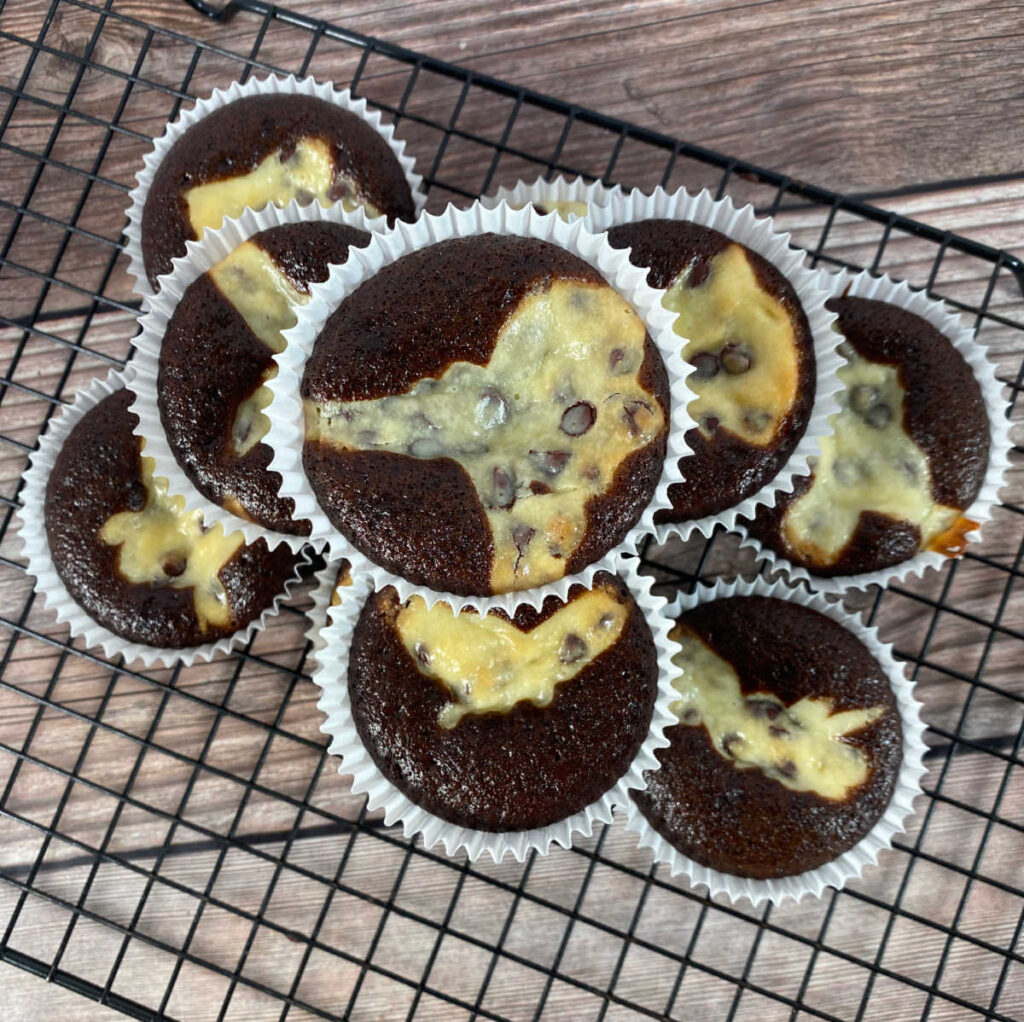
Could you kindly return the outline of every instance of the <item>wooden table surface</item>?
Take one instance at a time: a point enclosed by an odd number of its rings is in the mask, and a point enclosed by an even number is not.
[[[290,8],[840,191],[870,196],[877,204],[998,248],[1024,252],[1024,4],[1015,2],[722,2],[526,0],[505,5],[461,0],[337,2],[290,0]],[[124,675],[109,696],[109,669],[76,661],[52,699],[90,717],[98,700],[133,735],[154,727],[163,746],[187,759],[147,757],[148,775],[133,780],[133,794],[175,812],[173,796],[194,758],[241,776],[270,733],[244,725],[241,713],[287,724],[288,731],[319,743],[314,694],[307,682],[285,692],[272,669],[251,671],[239,716],[223,718],[211,748],[209,705],[223,699],[229,671],[216,664],[175,683],[199,698],[153,712],[153,689]],[[189,812],[214,834],[297,828],[297,817],[265,794],[282,791],[301,799],[312,773],[322,775],[315,796],[333,812],[351,819],[358,804],[330,762],[297,745],[290,754],[271,755],[242,821],[218,774],[189,803]],[[1023,901],[994,888],[953,918],[960,891],[925,864],[908,898],[922,917],[940,919],[1004,948],[1011,944]],[[0,966],[0,1013],[6,1019],[120,1017],[10,966]],[[177,0],[113,0],[113,10],[245,53],[254,44],[252,18],[214,27]],[[39,95],[62,94],[77,66],[51,50],[83,54],[96,21],[93,13],[65,3],[52,25],[35,74]],[[37,38],[50,0],[0,0],[0,87],[15,88],[25,53],[9,36]],[[898,922],[884,966],[928,984],[946,936]],[[859,1005],[864,976],[824,953],[812,983],[824,1011],[851,1018]],[[48,711],[30,751],[74,771],[84,722]],[[675,1010],[678,1017],[724,1018],[736,990],[710,976],[690,972]],[[60,825],[91,846],[102,840],[110,818],[109,799],[78,787]],[[187,969],[167,1010],[181,1018],[215,1018],[224,987]],[[59,653],[50,646],[22,638],[15,645],[6,676],[41,694]],[[100,978],[113,953],[102,927],[81,922],[61,967]],[[987,641],[969,622],[951,621],[927,647],[934,662],[962,669]],[[878,945],[880,923],[851,910],[832,915],[828,938],[870,962]],[[886,980],[875,984],[866,1018],[906,1019],[923,1012],[921,990]],[[964,756],[944,783],[961,799],[991,803],[995,781],[987,759]],[[755,971],[752,981],[793,994],[806,959],[767,939],[759,953],[773,974]],[[67,778],[22,767],[20,803],[24,816],[51,814]],[[124,964],[118,989],[146,1004],[166,980],[166,964],[141,953]],[[909,599],[889,605],[883,637],[916,650],[930,615]],[[113,312],[96,318],[88,338],[91,349],[117,358],[126,356],[132,316]],[[244,904],[250,886],[265,890],[267,861],[235,864],[229,854],[216,893]],[[995,580],[967,564],[950,596],[990,621]],[[41,835],[15,827],[0,831],[0,867],[17,875],[34,861]],[[86,866],[80,849],[54,850],[48,890],[75,901]],[[30,898],[30,952],[45,959],[68,914]],[[265,661],[300,665],[302,624],[296,615],[266,638],[258,652]],[[1016,639],[987,648],[987,682],[1023,692]],[[235,947],[240,920],[212,908],[195,946],[209,958]],[[0,412],[5,433],[34,444],[44,405],[15,396]],[[19,749],[37,707],[5,692],[0,695],[0,739]],[[961,997],[987,1004],[992,965],[965,954],[952,967]],[[118,736],[100,730],[92,740],[86,773],[109,780],[129,751]],[[93,56],[112,68],[130,69],[138,44],[138,34],[111,24]],[[957,859],[957,846],[976,833],[977,820],[939,812],[933,854]],[[493,1011],[529,1018],[538,998],[534,978],[509,978]],[[12,318],[31,309],[34,291],[22,274],[0,272],[0,311]],[[1024,355],[1020,332],[995,325],[982,334],[1008,377]],[[964,696],[932,678],[929,721],[954,732]],[[88,906],[125,924],[138,892],[99,883]],[[1018,830],[985,861],[1011,887],[1024,888]],[[440,956],[430,982],[461,991],[465,973],[481,968],[468,943],[465,955]],[[576,897],[564,875],[581,865],[567,853],[538,870],[553,902]],[[31,588],[22,571],[2,568],[0,611],[17,618]],[[986,537],[986,552],[1009,563],[1019,538],[1017,520],[1004,514]],[[821,904],[776,910],[778,926],[812,935],[823,931]],[[969,711],[976,738],[1005,731],[1006,705],[983,699]],[[843,226],[840,256],[869,261],[879,235],[852,222]],[[116,239],[122,223],[123,194],[97,203],[88,229]],[[923,285],[928,262],[910,241],[890,254],[890,268]],[[286,66],[302,53],[304,37],[283,31],[265,41],[261,56]],[[89,71],[79,85],[80,109],[109,117],[108,85]],[[906,856],[891,853],[894,865],[858,887],[883,903],[895,894]],[[162,937],[179,941],[192,912],[153,896]],[[51,120],[20,110],[9,136],[33,152]],[[17,203],[26,173],[8,151],[0,153],[0,197]],[[45,345],[25,354],[35,389],[56,388],[56,370]],[[214,852],[207,848],[179,861],[177,879],[202,890]],[[387,896],[394,856],[359,863],[361,884]],[[547,1017],[593,1017],[560,982],[550,994]],[[359,1018],[405,1015],[383,988],[360,999]],[[976,302],[980,279],[956,268],[942,282],[946,295]],[[265,979],[292,951],[268,938],[250,957]],[[42,226],[10,256],[29,267],[46,258],[48,239]],[[1005,274],[993,294],[993,308],[1021,320],[1020,294]],[[378,922],[354,911],[331,939],[356,945]],[[400,972],[414,945],[433,946],[434,933],[395,937],[387,947]],[[998,1009],[1024,1017],[1024,971],[1018,965]],[[13,495],[26,452],[0,449],[4,494]],[[369,64],[363,87],[382,96],[401,91],[401,79]],[[308,982],[351,988],[352,976],[310,959]],[[1002,816],[1024,824],[1024,786],[1017,766]],[[318,902],[299,882],[287,891],[300,930]],[[783,218],[799,240],[811,243],[818,224],[796,205]],[[277,1017],[239,987],[230,1018]],[[642,158],[624,151],[617,167],[625,184],[647,184]],[[617,828],[602,853],[648,869]],[[634,999],[665,984],[656,964],[635,970]],[[128,109],[121,124],[150,135],[160,130],[159,116]],[[145,146],[140,144],[102,174],[128,182]],[[723,927],[721,956],[745,960],[751,942]],[[664,918],[651,939],[667,947],[693,918]],[[779,1005],[745,996],[738,1017],[776,1018]],[[102,367],[81,359],[61,392],[65,398]],[[604,956],[600,930],[591,927],[593,941],[569,948],[584,963]],[[928,1005],[932,1018],[980,1017],[941,999]],[[192,85],[197,93],[223,82],[218,66],[199,69]],[[61,181],[40,183],[55,211],[68,205]],[[416,1018],[465,1017],[425,998]],[[62,273],[88,290],[89,254]],[[45,635],[64,635],[38,606],[28,622]],[[18,891],[0,883],[0,928],[17,901]],[[128,281],[120,264],[106,294],[128,300]],[[421,899],[456,874],[423,872]],[[0,353],[6,364],[20,331],[0,331]],[[935,576],[909,588],[924,596],[938,594],[943,580]],[[479,884],[478,907],[485,917],[502,910]],[[301,847],[310,861],[333,840],[311,837]],[[147,846],[150,823],[139,810],[135,848]],[[524,940],[544,943],[547,923],[539,916]],[[477,169],[470,156],[452,172],[470,180]],[[159,79],[161,52],[157,44],[146,72]],[[486,871],[519,883],[515,865]],[[13,766],[0,756],[0,783],[9,780]],[[1011,638],[1024,614],[1008,611]],[[13,535],[1,552],[18,561]],[[1012,494],[1024,497],[1017,465]],[[435,102],[446,102],[445,85],[437,83]],[[601,888],[610,904],[623,892]],[[55,317],[48,330],[73,328]]]

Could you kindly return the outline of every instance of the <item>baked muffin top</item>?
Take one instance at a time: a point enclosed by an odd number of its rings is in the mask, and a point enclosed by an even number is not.
[[[685,437],[693,453],[679,460],[684,481],[669,488],[672,509],[658,509],[656,522],[684,522],[720,513],[759,491],[780,471],[803,436],[813,404],[815,387],[815,357],[810,327],[794,286],[766,258],[715,230],[687,221],[653,219],[618,225],[607,232],[612,246],[630,249],[630,261],[649,270],[647,283],[667,291],[662,304],[676,315],[674,330],[684,339],[682,355],[694,368],[687,382],[697,396],[687,408],[697,424]]]
[[[416,208],[404,170],[384,138],[360,117],[325,100],[305,95],[264,94],[242,98],[218,109],[193,125],[176,141],[158,167],[145,201],[141,224],[141,243],[148,281],[155,287],[157,277],[170,271],[173,257],[184,255],[186,240],[201,238],[206,228],[219,228],[224,217],[237,217],[247,206],[258,209],[270,202],[283,206],[295,198],[302,204],[316,200],[326,207],[340,201],[348,210],[362,205],[369,215],[412,220]]]
[[[592,589],[574,585],[566,602],[549,597],[540,612],[522,605],[511,619],[498,609],[482,616],[469,609],[455,615],[444,602],[429,608],[419,596],[402,604],[391,587],[370,596],[354,628],[347,681],[354,720],[361,740],[382,773],[413,802],[451,823],[483,831],[513,831],[545,826],[570,817],[603,796],[628,769],[648,734],[657,690],[657,655],[650,629],[626,586],[616,577],[599,572]]]
[[[309,285],[327,278],[329,264],[345,262],[350,247],[368,244],[369,234],[341,224],[319,221],[281,225],[256,234],[186,289],[165,331],[160,350],[157,399],[164,431],[174,456],[190,480],[206,498],[244,518],[276,531],[298,535],[309,535],[309,520],[293,521],[294,501],[279,496],[280,476],[268,470],[273,450],[262,442],[270,423],[263,411],[273,397],[265,384],[277,371],[272,357],[286,346],[282,333],[297,323],[296,309],[310,301]]]
[[[135,394],[125,388],[103,399],[76,423],[57,457],[47,483],[44,512],[51,556],[56,570],[71,596],[95,621],[127,640],[159,647],[180,648],[207,644],[242,629],[272,604],[294,572],[297,557],[283,545],[270,552],[264,539],[247,546],[238,531],[226,536],[220,524],[204,529],[200,512],[184,512],[184,499],[168,497],[165,480],[152,477],[153,460],[141,455],[141,440],[132,433],[138,418],[129,410]]]
[[[487,595],[532,587],[580,570],[622,540],[653,496],[663,465],[669,419],[668,379],[661,357],[636,312],[591,266],[562,248],[536,239],[488,234],[434,244],[397,260],[348,295],[323,326],[306,366],[301,390],[306,416],[305,470],[320,505],[332,524],[371,559],[416,583],[455,593]]]
[[[842,411],[832,419],[835,434],[825,437],[811,477],[800,482],[792,495],[785,495],[774,509],[759,511],[750,530],[767,545],[813,573],[825,576],[864,573],[902,562],[927,549],[954,555],[963,550],[965,533],[975,526],[961,514],[976,498],[987,470],[990,439],[985,403],[974,373],[946,336],[920,316],[886,302],[842,295],[829,301],[845,340],[841,349],[850,362],[838,372],[845,388],[839,396]]]
[[[673,661],[681,672],[675,684],[679,697],[672,708],[680,722],[666,731],[670,746],[657,752],[661,768],[646,775],[649,788],[633,795],[638,808],[662,837],[694,861],[725,873],[762,879],[798,874],[832,860],[864,838],[887,808],[902,759],[902,728],[895,700],[885,673],[858,637],[818,611],[783,600],[750,595],[707,602],[681,614],[671,635],[683,645]]]

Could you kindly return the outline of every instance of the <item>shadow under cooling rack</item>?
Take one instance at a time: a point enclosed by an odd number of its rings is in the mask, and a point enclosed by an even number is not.
[[[927,289],[962,312],[999,365],[1016,419],[1022,383],[1022,265],[1015,256],[852,199],[344,29],[250,0],[233,3],[216,20],[192,19],[189,36],[149,25],[107,3],[55,0],[28,29],[12,3],[0,7],[0,331],[0,909],[0,959],[138,1018],[472,1017],[675,1018],[995,1018],[1024,1017],[1022,692],[1024,513],[1018,488],[968,557],[942,571],[850,602],[894,644],[916,679],[929,726],[927,793],[907,833],[865,879],[815,901],[759,909],[711,902],[650,864],[618,822],[552,855],[496,865],[428,852],[366,810],[327,757],[306,665],[302,598],[244,650],[206,666],[139,672],[76,648],[33,597],[12,524],[25,463],[52,414],[79,386],[127,358],[137,310],[122,253],[125,200],[145,151],[183,104],[231,80],[270,71],[310,74],[349,87],[390,116],[426,178],[433,211],[523,177],[568,173],[641,187],[704,187],[773,214],[814,263],[885,271]],[[663,592],[754,566],[722,532],[713,541],[645,548],[643,561]]]

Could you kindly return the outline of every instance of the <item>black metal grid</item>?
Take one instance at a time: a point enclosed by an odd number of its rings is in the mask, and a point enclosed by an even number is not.
[[[0,0],[0,92],[7,104],[0,126],[0,441],[0,865],[1,959],[139,1018],[434,1017],[1008,1018],[1024,1015],[1024,879],[1018,852],[1024,827],[1024,697],[1015,663],[1024,634],[1018,589],[1024,555],[1024,507],[1000,510],[983,546],[939,575],[877,593],[860,607],[912,666],[930,722],[927,793],[909,832],[868,878],[812,903],[758,909],[713,903],[653,867],[617,823],[567,851],[496,866],[427,852],[364,810],[325,755],[305,666],[299,608],[235,655],[206,667],[140,673],[82,651],[37,606],[10,528],[24,463],[51,414],[82,383],[125,358],[135,319],[120,236],[126,192],[151,136],[191,97],[257,70],[309,73],[349,86],[394,119],[430,185],[430,209],[536,173],[578,173],[628,185],[707,186],[778,215],[815,262],[885,270],[925,286],[963,311],[998,355],[1015,412],[1022,387],[1021,263],[1012,255],[727,157],[254,0],[229,4],[231,47],[212,25],[196,23],[195,39],[144,24],[103,1],[53,0],[34,38],[8,30]],[[663,591],[745,564],[731,536],[644,553]]]

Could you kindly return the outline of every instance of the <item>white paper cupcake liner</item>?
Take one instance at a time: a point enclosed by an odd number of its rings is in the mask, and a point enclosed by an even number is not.
[[[258,618],[233,634],[203,645],[181,649],[157,647],[129,641],[95,622],[67,591],[52,562],[45,525],[44,508],[47,482],[57,456],[72,429],[83,416],[105,398],[130,383],[124,372],[112,372],[105,378],[94,380],[90,386],[78,392],[72,405],[66,407],[51,422],[46,434],[40,437],[39,448],[32,456],[24,476],[23,503],[17,514],[21,521],[20,537],[28,564],[27,572],[36,578],[35,590],[56,614],[58,622],[69,625],[71,638],[81,637],[89,647],[100,648],[109,660],[122,655],[127,662],[140,661],[147,667],[154,665],[171,666],[179,662],[187,666],[197,661],[208,661],[216,655],[245,644],[279,612],[280,606],[300,579],[301,568],[310,562],[307,555],[302,555],[284,588]]]
[[[951,314],[942,302],[928,298],[925,293],[886,276],[876,277],[865,271],[858,274],[820,270],[819,285],[832,296],[844,294],[887,302],[921,316],[947,337],[971,368],[980,386],[987,412],[990,435],[989,463],[977,498],[961,515],[979,525],[966,534],[967,549],[980,540],[982,528],[991,517],[993,508],[1000,503],[999,493],[1010,465],[1010,423],[1006,416],[1007,405],[995,367],[959,316]],[[834,594],[866,589],[873,585],[884,587],[893,581],[904,581],[913,576],[922,576],[929,567],[939,570],[948,562],[964,555],[952,557],[933,551],[922,551],[910,559],[884,569],[852,575],[827,577],[813,574],[762,543],[745,529],[741,545],[752,548],[760,561],[766,562],[769,571],[782,570],[792,581],[804,581],[813,590]]]
[[[594,229],[604,231],[621,224],[650,219],[686,220],[715,230],[754,251],[773,264],[792,285],[806,315],[811,334],[816,364],[814,402],[802,437],[779,472],[757,492],[727,510],[690,521],[658,524],[654,531],[659,544],[676,534],[684,541],[696,532],[709,539],[718,524],[735,531],[739,516],[750,516],[759,505],[774,506],[780,493],[793,491],[795,478],[808,472],[808,459],[820,454],[820,438],[831,432],[829,417],[839,410],[835,395],[842,389],[835,372],[844,364],[836,349],[841,339],[832,327],[837,317],[824,307],[830,294],[821,287],[816,273],[805,268],[804,253],[791,247],[791,235],[777,232],[771,219],[756,217],[751,204],[737,208],[729,198],[716,201],[706,189],[695,195],[682,189],[669,193],[658,187],[650,195],[636,190],[611,195],[605,205],[595,208],[590,219]],[[676,334],[677,349],[681,352],[687,340]]]
[[[316,584],[311,594],[312,606],[306,613],[308,625],[304,638],[312,644],[310,667],[311,675],[321,669],[319,662],[315,657],[325,647],[326,643],[323,633],[328,623],[328,616],[339,580],[339,573],[344,565],[346,559],[330,560],[326,566],[315,573]],[[350,598],[346,595],[356,591],[365,592],[365,578],[361,582],[352,576],[351,585],[343,587],[340,594],[343,600]]]
[[[531,850],[545,855],[553,844],[569,847],[576,832],[589,837],[595,823],[610,823],[614,806],[626,805],[629,790],[645,786],[643,774],[657,765],[654,751],[667,745],[663,729],[675,720],[668,707],[677,695],[671,684],[676,672],[671,660],[679,646],[667,636],[672,623],[664,612],[666,600],[650,592],[650,580],[639,575],[629,561],[619,572],[649,624],[658,654],[658,691],[649,733],[626,773],[598,800],[567,819],[547,827],[513,832],[487,832],[456,826],[426,811],[408,798],[383,776],[361,741],[352,718],[347,685],[349,649],[354,626],[373,587],[368,580],[359,581],[344,593],[341,602],[328,608],[330,623],[321,632],[322,647],[316,652],[312,678],[322,691],[317,707],[327,716],[320,729],[332,739],[328,751],[341,757],[340,774],[352,774],[352,791],[367,796],[369,810],[384,810],[386,825],[401,824],[407,839],[419,833],[427,849],[441,842],[449,856],[464,848],[471,861],[487,852],[496,863],[509,853],[522,862]]]
[[[903,736],[903,757],[890,803],[871,831],[849,850],[814,870],[783,878],[760,880],[723,873],[693,861],[673,846],[653,828],[631,799],[627,811],[627,829],[639,834],[638,846],[651,849],[655,861],[668,864],[672,876],[683,873],[693,885],[706,887],[711,898],[724,893],[733,902],[746,897],[756,906],[765,901],[778,903],[790,898],[798,902],[807,895],[819,897],[826,887],[841,888],[853,878],[859,878],[866,866],[877,864],[880,852],[891,847],[894,835],[905,832],[905,822],[912,813],[914,800],[921,792],[920,780],[926,771],[922,760],[927,748],[923,738],[925,727],[920,715],[922,705],[914,697],[914,685],[906,677],[903,665],[894,659],[891,646],[879,640],[877,628],[864,626],[859,619],[846,613],[842,606],[778,581],[771,585],[759,578],[752,581],[736,580],[699,588],[693,595],[681,595],[665,609],[673,623],[682,613],[698,605],[733,596],[759,595],[785,600],[809,607],[835,620],[862,641],[888,677],[901,719]]]
[[[142,215],[148,193],[157,170],[171,148],[188,129],[220,108],[245,97],[263,94],[283,94],[312,96],[347,110],[364,121],[382,137],[396,157],[408,182],[418,215],[425,205],[426,197],[422,187],[422,177],[415,170],[415,160],[405,154],[405,141],[396,138],[393,125],[384,121],[380,112],[369,109],[366,100],[353,97],[349,89],[339,90],[330,82],[318,82],[311,77],[299,79],[292,75],[285,77],[271,75],[264,78],[250,78],[245,83],[233,82],[225,89],[214,89],[210,96],[199,100],[170,123],[144,159],[144,165],[136,176],[136,185],[129,194],[128,222],[125,229],[126,241],[125,251],[129,260],[128,272],[135,280],[134,291],[145,301],[154,294],[146,273],[141,244]]]
[[[622,190],[620,185],[607,186],[600,181],[587,182],[581,177],[568,178],[560,175],[549,181],[540,176],[533,181],[518,181],[515,185],[498,187],[493,193],[480,198],[481,205],[488,209],[494,209],[503,202],[516,210],[535,203],[558,202],[585,202],[590,211],[607,205],[613,196],[621,196]],[[597,228],[593,225],[592,217],[590,213],[583,218],[589,230],[597,232]]]
[[[199,277],[225,258],[239,245],[260,231],[286,224],[329,221],[372,233],[386,228],[385,217],[368,218],[362,208],[348,213],[338,204],[326,209],[318,203],[303,205],[293,200],[283,208],[270,204],[258,211],[247,208],[239,218],[225,220],[221,228],[208,230],[201,241],[188,240],[186,254],[173,260],[172,272],[159,278],[159,291],[148,300],[146,309],[139,321],[140,330],[132,342],[137,352],[131,363],[134,374],[132,384],[137,396],[132,410],[140,417],[135,432],[146,440],[146,454],[156,459],[156,475],[166,477],[170,494],[184,497],[187,509],[201,511],[207,524],[222,521],[226,529],[238,529],[244,533],[247,544],[263,536],[271,547],[283,542],[297,550],[310,541],[305,537],[275,531],[241,518],[204,497],[180,467],[167,441],[158,406],[158,381],[160,352],[167,326],[187,288]],[[322,547],[323,541],[311,545]]]
[[[393,229],[375,235],[368,247],[351,251],[346,264],[333,267],[329,280],[311,289],[312,299],[299,313],[299,324],[286,334],[287,348],[276,357],[280,373],[267,384],[275,396],[266,411],[272,425],[264,440],[275,452],[269,467],[282,475],[281,495],[294,499],[297,517],[313,521],[311,538],[349,556],[350,545],[321,510],[303,469],[302,457],[305,429],[300,385],[307,358],[323,325],[343,299],[383,267],[414,251],[453,238],[492,233],[536,238],[559,245],[594,266],[611,286],[633,305],[663,357],[669,379],[671,420],[662,475],[650,504],[618,546],[574,576],[529,589],[488,597],[454,595],[419,586],[392,574],[364,558],[360,564],[372,573],[377,588],[393,584],[403,601],[418,593],[430,604],[441,598],[457,610],[470,605],[482,611],[497,606],[511,613],[524,602],[538,608],[549,594],[564,598],[570,586],[578,581],[588,586],[597,571],[616,571],[624,553],[633,552],[646,534],[654,531],[653,516],[659,508],[669,507],[668,487],[681,479],[677,462],[688,450],[684,436],[693,423],[685,409],[692,395],[684,379],[691,369],[682,362],[670,313],[661,306],[660,293],[646,285],[646,271],[630,264],[627,252],[612,248],[603,236],[590,233],[581,220],[568,224],[555,213],[541,215],[531,206],[516,211],[503,203],[490,211],[477,203],[465,211],[450,207],[441,215],[424,214],[415,224],[397,223]]]

